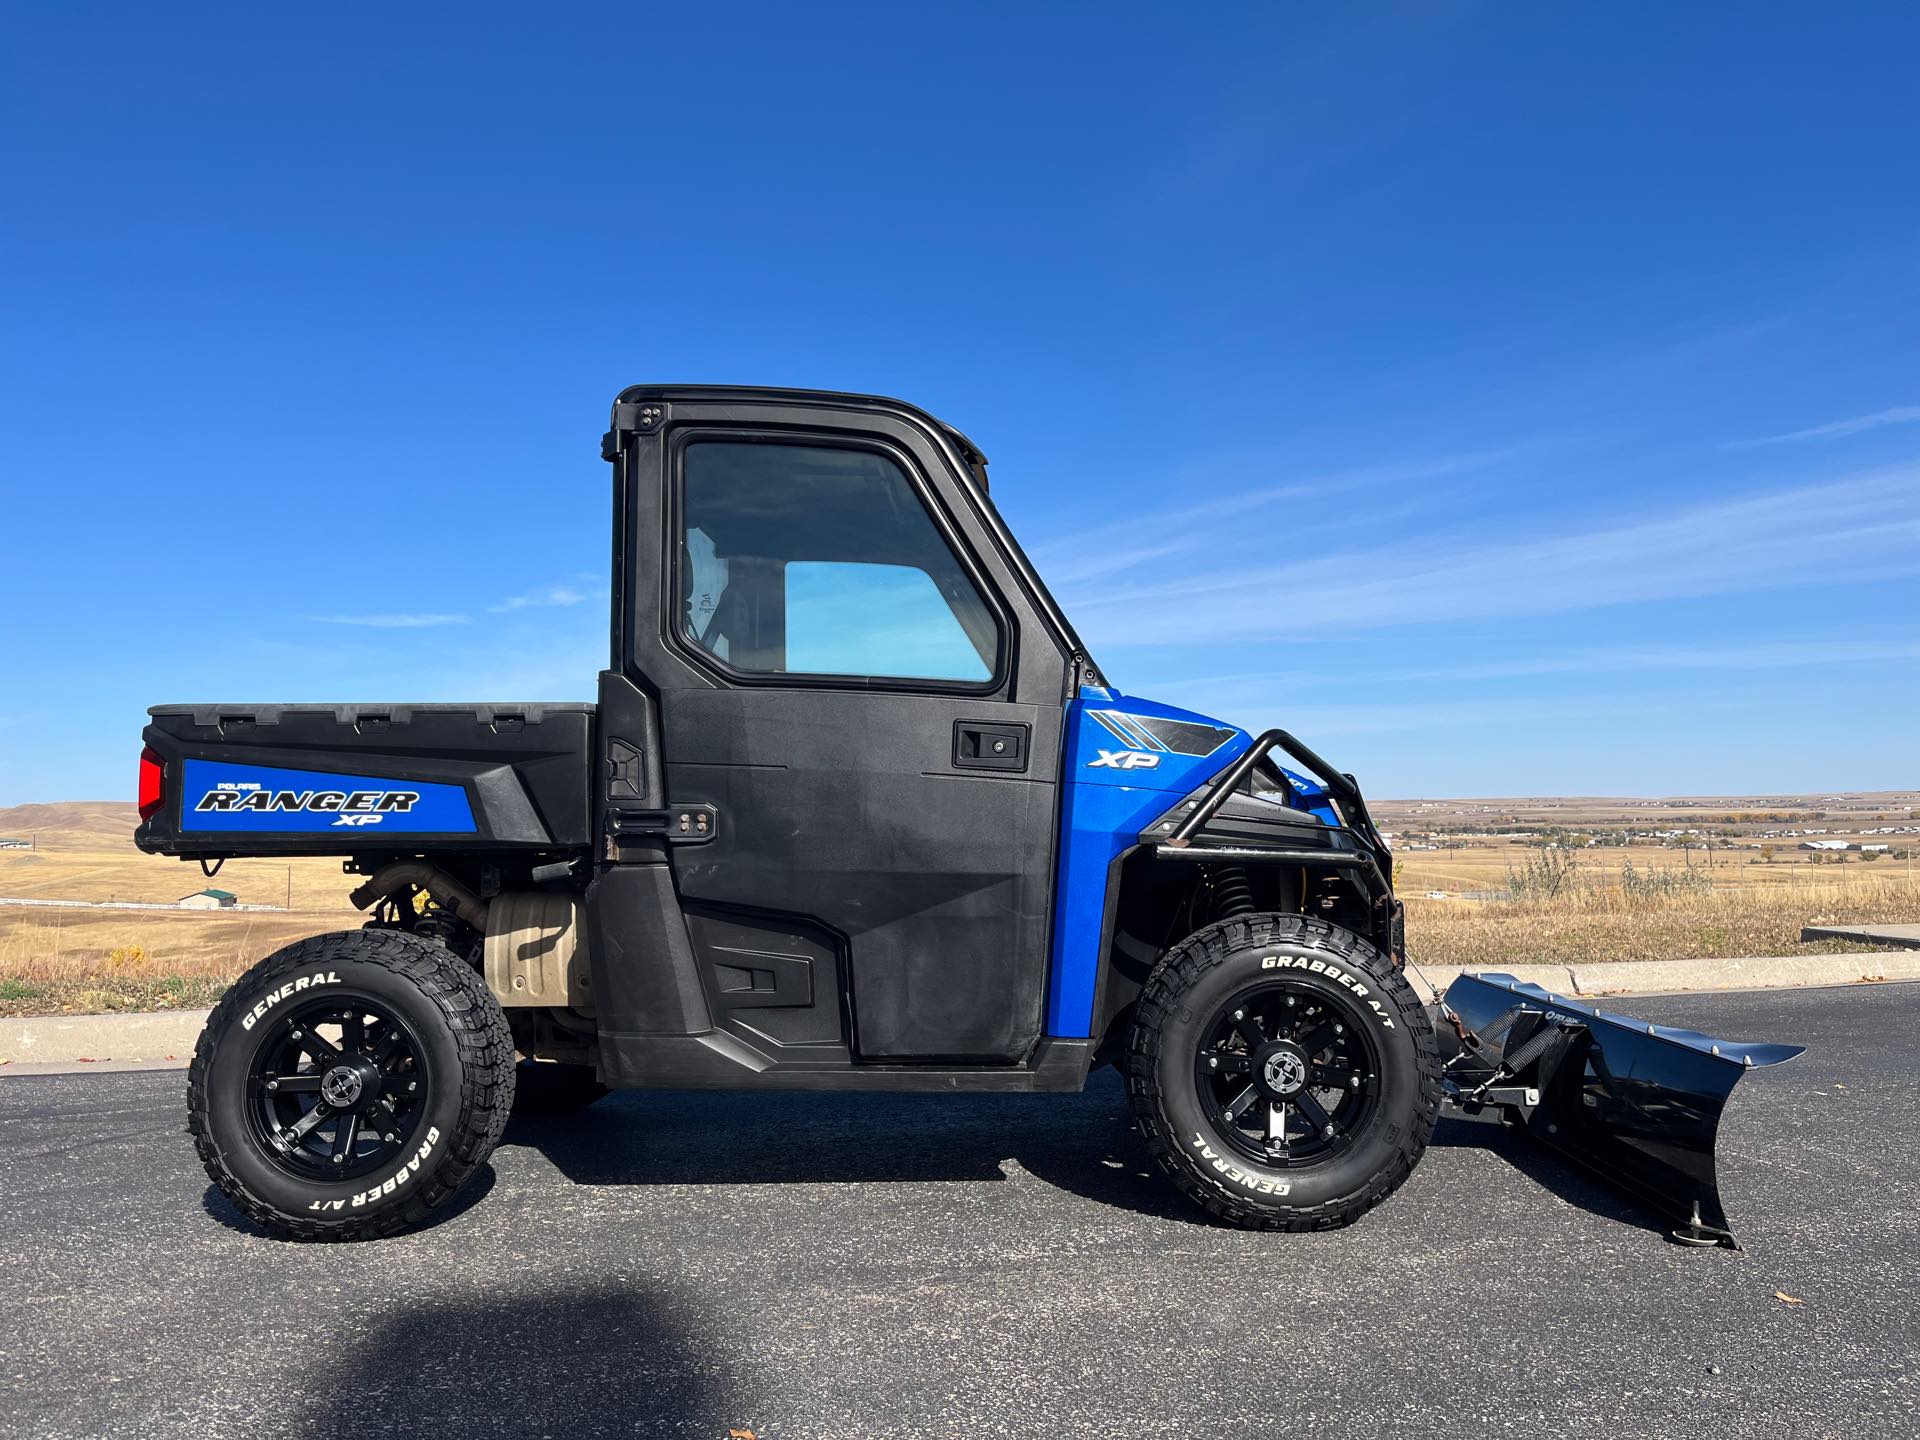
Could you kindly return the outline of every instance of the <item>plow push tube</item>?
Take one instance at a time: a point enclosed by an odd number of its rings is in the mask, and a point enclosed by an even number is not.
[[[1715,1139],[1727,1098],[1747,1070],[1790,1060],[1805,1050],[1797,1045],[1732,1042],[1607,1013],[1501,974],[1463,975],[1451,983],[1442,1002],[1439,1027],[1444,1035],[1458,1021],[1461,1049],[1447,1069],[1446,1099],[1464,1117],[1506,1122],[1615,1186],[1674,1224],[1671,1236],[1682,1243],[1737,1248],[1720,1199],[1715,1166]]]

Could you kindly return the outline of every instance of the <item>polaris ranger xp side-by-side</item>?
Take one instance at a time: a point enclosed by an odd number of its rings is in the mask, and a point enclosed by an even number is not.
[[[1734,1044],[1623,1019],[1500,977],[1463,977],[1430,1009],[1412,989],[1390,855],[1356,783],[1283,730],[1259,734],[1114,689],[992,506],[984,456],[958,431],[909,405],[866,396],[724,387],[640,386],[619,395],[602,451],[613,467],[611,651],[593,703],[177,705],[153,708],[140,765],[139,847],[212,865],[231,856],[341,855],[367,926],[294,943],[249,970],[212,1011],[189,1071],[189,1124],[210,1176],[240,1210],[276,1233],[306,1240],[378,1237],[425,1217],[486,1162],[516,1097],[581,1105],[620,1087],[972,1092],[1078,1091],[1099,1064],[1119,1067],[1141,1135],[1170,1180],[1221,1220],[1292,1231],[1345,1224],[1392,1192],[1420,1159],[1441,1106],[1524,1130],[1629,1189],[1691,1242],[1731,1244],[1712,1163],[1720,1111],[1743,1070],[1792,1057],[1796,1047]]]

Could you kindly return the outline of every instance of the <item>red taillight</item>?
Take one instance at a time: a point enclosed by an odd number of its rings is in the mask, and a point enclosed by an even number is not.
[[[138,797],[138,812],[141,820],[146,820],[162,808],[165,802],[165,771],[163,757],[150,747],[144,747],[140,759]]]

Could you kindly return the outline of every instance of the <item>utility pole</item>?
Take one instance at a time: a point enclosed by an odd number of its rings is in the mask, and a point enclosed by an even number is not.
[[[287,876],[286,885],[286,903],[284,908],[291,911],[291,866],[288,864],[286,872]]]

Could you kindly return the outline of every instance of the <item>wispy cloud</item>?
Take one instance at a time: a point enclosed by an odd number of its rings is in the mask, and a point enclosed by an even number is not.
[[[1441,536],[1322,553],[1299,562],[1276,565],[1196,565],[1162,583],[1125,588],[1108,585],[1074,600],[1069,608],[1090,638],[1117,644],[1184,644],[1361,631],[1393,626],[1554,614],[1610,606],[1920,573],[1920,466],[1874,471],[1840,480],[1685,507],[1651,518],[1546,537],[1516,537],[1491,543]]]
[[[1366,668],[1359,682],[1372,686],[1398,687],[1437,681],[1477,681],[1562,675],[1657,672],[1752,672],[1776,669],[1866,665],[1920,660],[1920,641],[1834,639],[1752,644],[1665,646],[1631,645],[1538,653],[1491,661],[1467,658],[1453,664],[1426,651],[1429,663],[1412,667]],[[1345,672],[1304,673],[1298,668],[1204,675],[1178,683],[1183,695],[1235,696],[1251,686],[1283,682],[1293,693],[1315,685],[1350,689],[1357,680]]]
[[[1335,705],[1304,704],[1282,692],[1239,696],[1239,721],[1252,727],[1284,722],[1295,733],[1336,737],[1344,743],[1359,735],[1426,734],[1433,732],[1461,730],[1510,732],[1514,727],[1588,721],[1607,703],[1602,697],[1574,696],[1521,699],[1475,699]],[[1692,702],[1662,699],[1636,703],[1635,714],[1640,717],[1695,708]]]
[[[1444,678],[1470,680],[1532,677],[1559,674],[1626,672],[1748,671],[1920,661],[1920,641],[1855,641],[1837,640],[1719,646],[1636,646],[1545,654],[1509,660],[1405,670],[1397,678],[1411,681]]]
[[[1728,442],[1722,449],[1741,449],[1811,440],[1844,438],[1889,426],[1920,422],[1920,405],[1905,405],[1892,407],[1872,413],[1791,432],[1742,441]]]
[[[318,623],[372,628],[395,629],[426,628],[469,623],[469,618],[466,614],[401,612],[354,615],[328,615],[309,617]]]
[[[1030,547],[1031,556],[1049,585],[1066,588],[1196,552],[1218,552],[1224,544],[1251,538],[1296,540],[1310,529],[1316,534],[1353,523],[1379,523],[1381,509],[1303,514],[1298,502],[1324,501],[1362,489],[1385,490],[1480,469],[1514,453],[1511,449],[1371,466],[1210,495],[1207,499],[1154,511],[1144,511]],[[1202,479],[1177,482],[1181,489],[1205,491],[1211,487]],[[1258,514],[1271,511],[1272,526],[1261,525]]]
[[[507,613],[528,608],[565,607],[581,603],[590,597],[586,591],[563,585],[551,585],[508,598],[501,603],[489,607],[490,613]]]

